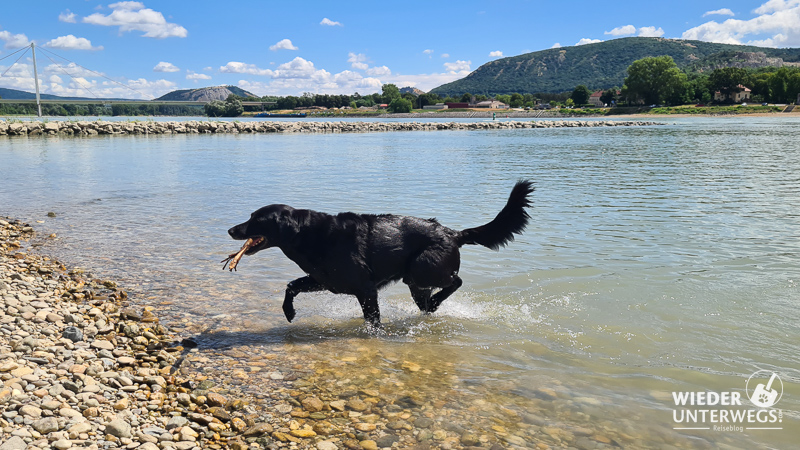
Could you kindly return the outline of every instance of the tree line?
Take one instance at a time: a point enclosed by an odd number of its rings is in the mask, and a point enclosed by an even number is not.
[[[800,67],[769,67],[754,69],[727,67],[713,70],[709,73],[687,72],[680,70],[670,56],[644,58],[633,62],[628,68],[628,75],[620,91],[619,100],[627,103],[660,104],[678,105],[696,103],[709,103],[714,101],[714,93],[719,92],[727,99],[732,94],[741,90],[740,85],[751,89],[751,102],[788,103],[795,102],[800,91]]]

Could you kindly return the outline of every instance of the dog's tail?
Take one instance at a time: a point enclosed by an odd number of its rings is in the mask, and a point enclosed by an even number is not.
[[[527,225],[530,217],[524,208],[531,206],[528,195],[534,191],[533,183],[528,180],[519,180],[514,187],[505,206],[491,222],[481,226],[462,230],[459,240],[459,246],[467,244],[478,244],[496,250],[514,240],[514,234],[521,234]]]

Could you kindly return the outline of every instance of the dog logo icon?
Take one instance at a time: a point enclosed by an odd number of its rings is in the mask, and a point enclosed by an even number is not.
[[[777,403],[782,396],[783,390],[782,380],[778,377],[777,373],[765,370],[760,370],[750,376],[746,384],[746,392],[750,400],[755,406],[763,408],[771,407]],[[767,384],[759,383],[765,376],[770,373]],[[750,387],[751,381],[757,384],[751,394]]]

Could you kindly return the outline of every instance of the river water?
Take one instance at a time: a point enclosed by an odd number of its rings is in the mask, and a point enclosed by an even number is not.
[[[506,442],[523,447],[546,441],[601,446],[788,448],[800,441],[800,364],[798,356],[800,285],[800,119],[777,117],[752,118],[668,118],[655,127],[413,132],[345,134],[123,136],[79,138],[45,137],[0,138],[0,215],[22,218],[59,237],[44,246],[51,254],[127,285],[138,303],[155,305],[175,326],[204,327],[197,339],[212,366],[221,349],[244,349],[234,356],[256,352],[301,353],[307,367],[337,367],[336,376],[356,385],[380,385],[382,378],[426,396],[447,395],[463,399],[463,422],[471,422],[469,409],[503,410],[494,416],[495,434],[518,429]],[[276,249],[242,259],[238,272],[221,271],[220,260],[240,247],[225,232],[263,204],[279,203],[329,212],[393,213],[436,218],[450,228],[461,229],[487,223],[502,207],[516,179],[535,181],[531,222],[524,235],[498,253],[476,245],[462,248],[462,287],[432,317],[421,316],[402,284],[383,291],[380,302],[386,332],[370,336],[355,298],[324,293],[304,294],[296,298],[297,320],[287,325],[280,308],[285,283],[304,274]],[[739,392],[742,405],[676,406],[672,392]],[[782,381],[780,401],[764,413],[747,399],[755,384],[765,384],[773,371]],[[695,422],[683,420],[684,413],[706,410],[755,410],[758,418],[780,418],[730,423],[718,418]]]

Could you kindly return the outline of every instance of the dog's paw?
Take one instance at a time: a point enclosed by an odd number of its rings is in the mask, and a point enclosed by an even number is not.
[[[296,315],[294,308],[284,308],[285,317],[286,317],[289,323],[291,323],[295,317]]]

